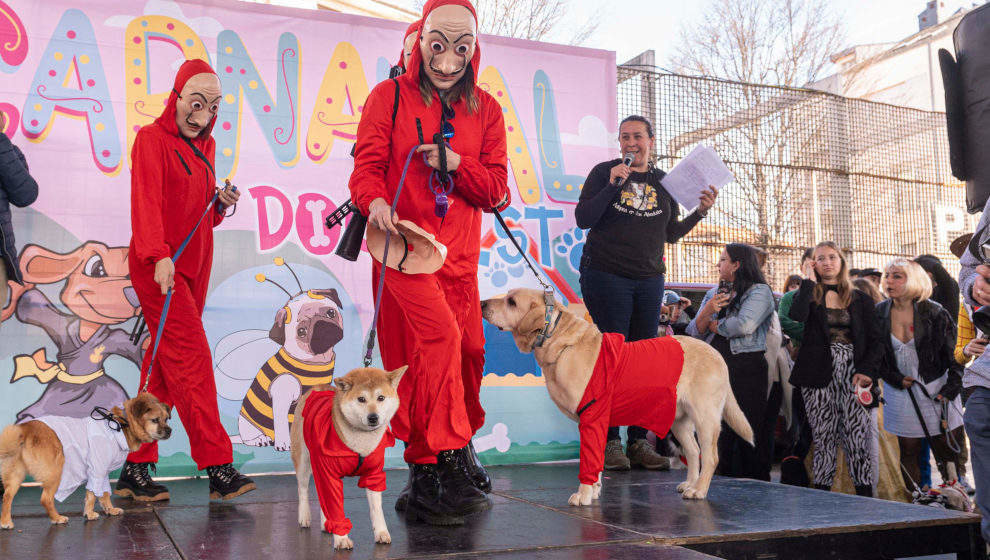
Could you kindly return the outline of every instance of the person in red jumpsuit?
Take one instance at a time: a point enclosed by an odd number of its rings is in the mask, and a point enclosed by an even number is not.
[[[377,85],[368,97],[358,129],[354,170],[349,183],[353,202],[369,219],[369,226],[394,232],[399,218],[411,220],[445,244],[449,252],[442,268],[432,275],[407,275],[391,269],[385,276],[377,332],[382,359],[387,369],[410,365],[399,386],[400,409],[391,422],[396,437],[406,443],[405,459],[410,465],[410,480],[395,506],[411,517],[437,524],[459,522],[466,514],[490,508],[490,481],[471,445],[471,438],[484,424],[485,414],[479,400],[484,361],[484,340],[477,278],[483,210],[508,205],[506,138],[502,110],[493,97],[476,86],[480,62],[476,13],[468,0],[432,0],[425,5],[417,49],[413,49],[405,74]],[[440,216],[442,186],[430,174],[440,166],[440,152],[432,137],[443,128],[442,117],[450,136],[445,160],[454,185],[446,195],[446,215]],[[413,150],[405,180],[394,214],[391,208],[408,155]],[[373,293],[377,293],[380,263],[373,263]],[[399,107],[392,118],[396,87],[399,91]],[[418,127],[425,138],[420,146]]]
[[[214,168],[215,142],[211,135],[221,96],[221,82],[212,68],[203,60],[188,60],[180,67],[164,112],[151,124],[139,129],[132,150],[131,187],[132,236],[128,256],[129,272],[148,327],[154,338],[162,316],[165,294],[170,287],[173,292],[156,360],[146,389],[164,403],[174,405],[189,438],[192,457],[198,468],[209,473],[211,498],[232,498],[255,488],[255,484],[232,467],[232,444],[220,421],[210,349],[202,321],[213,257],[213,228],[221,223],[226,209],[235,204],[239,196],[235,189],[217,189]],[[151,480],[147,468],[158,461],[157,442],[145,445],[128,456],[114,493],[146,501],[169,498],[167,489]],[[192,230],[196,229],[177,263],[171,258]],[[152,352],[146,350],[140,379],[143,388]],[[213,209],[200,220],[215,192],[220,193]]]

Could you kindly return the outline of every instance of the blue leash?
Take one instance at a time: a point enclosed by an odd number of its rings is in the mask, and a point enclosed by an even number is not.
[[[157,331],[155,337],[155,341],[144,382],[139,390],[139,393],[146,391],[158,350],[173,293],[171,286],[167,291]],[[209,213],[213,209],[218,197],[219,192],[215,192],[206,209],[199,219],[196,224],[176,251],[175,255],[172,258],[174,264],[178,261],[187,246],[198,229],[203,220]],[[236,186],[234,186],[232,191],[236,191]]]
[[[387,259],[389,248],[391,234],[391,230],[386,230],[385,244],[384,246],[381,270],[379,279],[373,320],[368,334],[366,346],[366,352],[363,359],[364,367],[370,367],[372,360],[372,355],[376,333],[377,319],[378,321],[382,297],[385,273],[387,268]],[[408,154],[393,202],[391,206],[391,215],[394,215],[398,200],[403,188],[409,166],[413,155],[419,147],[418,145],[412,148]]]

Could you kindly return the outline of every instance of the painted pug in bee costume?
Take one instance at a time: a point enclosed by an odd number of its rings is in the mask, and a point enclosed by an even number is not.
[[[358,129],[354,170],[349,183],[353,203],[369,218],[369,241],[373,229],[392,231],[392,243],[403,244],[396,225],[407,219],[446,247],[446,259],[435,273],[408,274],[389,269],[384,281],[377,334],[385,369],[410,366],[399,386],[400,407],[391,424],[396,437],[406,443],[404,458],[410,465],[410,480],[395,506],[411,517],[435,524],[460,523],[465,515],[490,508],[490,481],[471,445],[471,438],[484,424],[485,414],[479,400],[484,361],[484,341],[477,276],[483,211],[508,204],[506,137],[502,111],[496,100],[476,85],[480,62],[476,12],[468,0],[432,0],[424,7],[422,24],[404,74],[378,84],[368,97]],[[444,167],[435,137],[440,132],[446,138],[445,161],[450,181],[435,172]],[[393,214],[392,205],[408,159],[407,174]],[[373,290],[376,294],[381,264],[373,264]]]

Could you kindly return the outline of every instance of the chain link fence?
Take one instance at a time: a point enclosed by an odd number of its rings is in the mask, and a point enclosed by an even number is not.
[[[723,189],[709,217],[678,243],[667,247],[668,280],[678,282],[711,282],[716,279],[715,264],[722,247],[729,242],[745,242],[768,251],[766,273],[774,289],[781,290],[787,275],[798,272],[800,257],[805,248],[830,239],[846,250],[851,268],[882,267],[894,256],[913,257],[925,253],[938,255],[952,274],[958,272],[958,261],[948,250],[953,238],[973,229],[976,218],[965,213],[965,186],[950,175],[944,113],[929,112],[833,95],[818,91],[749,84],[618,67],[618,118],[640,113],[656,124],[655,158],[660,169],[668,170],[700,143],[714,147],[735,175],[736,181]]]

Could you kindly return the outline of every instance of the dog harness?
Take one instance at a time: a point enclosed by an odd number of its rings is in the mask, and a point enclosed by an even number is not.
[[[64,461],[60,483],[55,495],[56,500],[62,502],[85,482],[86,488],[98,497],[111,491],[108,473],[123,466],[129,450],[124,432],[111,429],[109,422],[88,418],[73,418],[57,416],[44,416],[37,419],[53,430],[61,443]]]
[[[326,519],[325,530],[333,534],[344,536],[350,532],[353,523],[344,514],[342,477],[358,476],[358,487],[380,492],[386,490],[386,477],[384,471],[384,450],[395,445],[395,439],[387,427],[378,447],[369,455],[362,458],[341,440],[333,426],[333,402],[335,391],[312,391],[306,401],[303,413],[303,432],[306,445],[309,451],[313,474],[321,509]]]
[[[579,417],[580,449],[580,483],[591,485],[597,482],[604,466],[604,450],[609,426],[637,425],[652,431],[659,437],[666,436],[675,418],[677,396],[676,389],[684,362],[684,351],[676,339],[668,337],[626,342],[622,334],[604,333],[600,351],[587,387],[576,412]]]
[[[240,415],[254,425],[267,436],[274,439],[273,401],[270,391],[271,384],[279,375],[289,374],[296,378],[301,386],[300,398],[308,392],[311,387],[331,383],[335,365],[335,359],[328,364],[307,364],[293,358],[282,348],[262,366],[243,399]],[[288,419],[290,426],[294,420],[295,401],[290,407]]]

